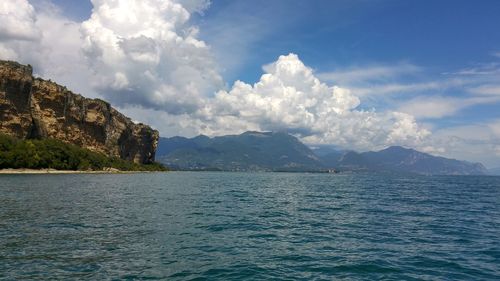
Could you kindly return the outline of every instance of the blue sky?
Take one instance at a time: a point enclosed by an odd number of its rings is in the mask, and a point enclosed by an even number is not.
[[[500,2],[493,0],[469,1],[465,0],[417,1],[379,0],[352,1],[348,0],[315,0],[311,1],[265,0],[248,1],[242,0],[212,0],[209,8],[200,15],[194,14],[193,21],[200,27],[201,37],[213,46],[217,46],[216,26],[224,27],[231,25],[242,31],[250,31],[254,34],[238,34],[244,40],[249,51],[249,55],[236,71],[226,74],[229,78],[255,81],[261,76],[261,65],[273,61],[279,55],[292,52],[300,54],[301,58],[314,68],[325,71],[357,65],[384,63],[388,64],[406,61],[425,66],[432,75],[493,61],[492,54],[500,52],[500,16]],[[91,15],[92,3],[87,0],[52,0],[70,17],[81,22]]]
[[[272,61],[279,55],[291,52],[299,54],[304,62],[319,72],[325,72],[355,68],[398,65],[405,62],[423,68],[416,73],[394,77],[376,84],[393,82],[407,84],[446,80],[450,78],[446,73],[458,72],[465,69],[472,69],[492,63],[500,63],[500,57],[494,55],[500,53],[500,3],[496,1],[285,1],[223,1],[213,1],[210,8],[203,15],[196,17],[203,39],[221,50],[220,61],[231,52],[231,45],[240,40],[248,40],[242,48],[234,50],[237,62],[230,63],[225,75],[228,80],[238,79],[249,82],[256,82],[261,74],[262,65]],[[444,126],[485,122],[500,117],[499,102],[468,106],[457,114],[431,121],[434,126]],[[400,98],[404,100],[416,95],[461,97],[468,96],[466,89],[459,87],[448,89],[437,89],[415,92]],[[240,31],[225,42],[218,42],[217,27],[236,24]],[[392,104],[376,103],[372,106],[389,108]]]
[[[33,33],[19,29],[20,36],[0,35],[0,55],[33,64],[39,75],[59,81],[86,95],[105,98],[134,119],[154,125],[164,136],[235,133],[249,129],[268,130],[272,129],[302,132],[298,136],[309,144],[329,144],[343,148],[350,145],[359,150],[378,149],[388,145],[404,145],[444,156],[483,162],[490,167],[500,166],[500,2],[492,0],[471,1],[331,0],[294,1],[288,0],[153,0],[115,2],[104,0],[35,0],[13,0],[17,7],[34,6],[34,16],[27,7],[24,14],[18,9],[11,13],[32,28]],[[150,32],[164,29],[178,37],[176,43],[165,36]],[[29,45],[40,46],[33,50],[14,40],[31,40]],[[59,67],[63,62],[72,62],[73,68]],[[171,10],[164,3],[173,3],[178,8]],[[317,90],[315,79],[321,82],[321,89]],[[316,105],[309,105],[312,99]]]
[[[227,73],[228,79],[241,79],[252,82],[257,81],[261,73],[261,64],[272,61],[279,54],[290,52],[299,54],[302,60],[319,72],[326,72],[353,68],[360,69],[381,66],[397,66],[404,62],[422,68],[416,72],[365,83],[365,87],[390,83],[413,84],[452,79],[450,74],[468,69],[479,69],[491,64],[500,64],[500,34],[500,2],[496,1],[309,1],[279,1],[213,1],[211,8],[197,19],[202,31],[203,38],[214,46],[219,43],[213,33],[203,31],[215,29],[217,25],[241,24],[243,33],[246,26],[257,25],[251,32],[248,44],[244,46],[245,59]],[[453,126],[487,123],[500,117],[500,101],[464,107],[452,115],[422,120],[437,128]],[[401,102],[416,96],[465,97],[470,96],[465,87],[455,87],[418,90],[402,96],[393,98]],[[379,109],[394,106],[395,103],[379,97],[366,106],[374,106]],[[222,48],[222,56],[227,55],[228,48]],[[491,67],[498,69],[498,65]]]
[[[252,58],[239,73],[232,73],[232,75],[257,79],[260,74],[260,64],[274,60],[277,55],[289,52],[299,53],[301,58],[316,69],[326,71],[349,66],[383,63],[390,64],[406,61],[425,66],[435,73],[451,71],[482,62],[492,61],[491,53],[498,52],[500,41],[500,19],[498,15],[500,8],[498,1],[482,1],[478,4],[470,1],[275,1],[213,1],[212,6],[202,16],[197,18],[204,39],[216,46],[213,34],[202,32],[216,25],[242,25],[242,32],[248,25],[258,25],[252,32],[257,34],[239,34],[243,37],[249,36],[250,46],[255,52],[251,53]]]

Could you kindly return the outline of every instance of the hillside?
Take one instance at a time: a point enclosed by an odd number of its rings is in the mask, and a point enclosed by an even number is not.
[[[343,170],[357,170],[388,171],[403,172],[430,175],[479,175],[488,174],[487,169],[481,164],[435,156],[399,146],[393,146],[380,151],[359,153],[351,151],[343,154],[329,154],[322,157],[323,162]]]
[[[158,161],[170,167],[185,170],[216,170],[239,171],[305,171],[322,169],[323,166],[318,157],[306,146],[294,137],[285,133],[257,132],[247,132],[240,135],[232,135],[210,138],[203,136],[192,138],[175,137],[169,138],[159,138]]]

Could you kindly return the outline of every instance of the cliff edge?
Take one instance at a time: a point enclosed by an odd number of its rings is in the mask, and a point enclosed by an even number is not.
[[[74,144],[93,151],[135,162],[145,164],[154,162],[159,135],[157,131],[144,124],[136,124],[112,107],[107,102],[97,99],[89,99],[70,91],[65,87],[48,80],[32,77],[32,67],[9,61],[0,61],[0,132],[9,135],[22,139],[33,138],[51,138]]]

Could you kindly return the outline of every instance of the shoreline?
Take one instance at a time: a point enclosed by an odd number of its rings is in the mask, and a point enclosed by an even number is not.
[[[90,171],[68,170],[44,169],[12,169],[0,169],[0,174],[8,174],[6,175],[15,174],[124,174],[145,173],[152,173],[158,171],[130,171],[110,170]]]

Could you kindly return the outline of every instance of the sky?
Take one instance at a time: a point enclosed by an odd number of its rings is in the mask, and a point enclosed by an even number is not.
[[[311,146],[328,145],[336,148],[362,151],[382,149],[391,145],[400,145],[437,155],[483,163],[489,168],[500,167],[500,13],[500,2],[493,0],[472,1],[320,0],[303,1],[281,0],[91,0],[11,0],[0,3],[0,58],[32,64],[36,75],[56,81],[85,96],[105,99],[135,121],[149,124],[160,131],[161,136],[181,136],[237,134],[248,130],[289,132]]]

